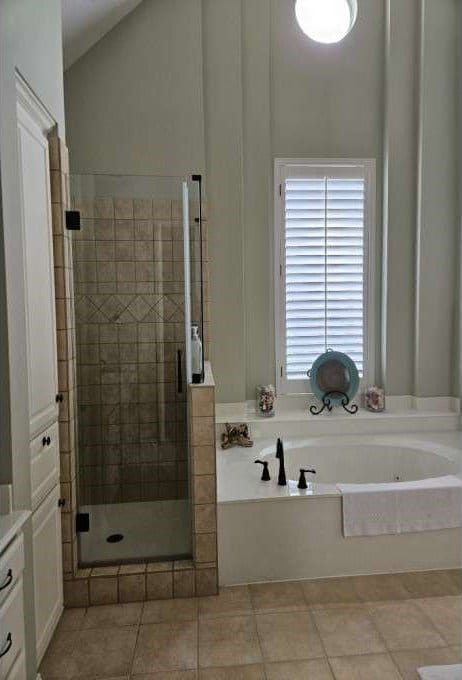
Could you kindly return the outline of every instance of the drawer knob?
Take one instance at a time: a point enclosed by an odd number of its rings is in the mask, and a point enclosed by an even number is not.
[[[63,394],[57,394],[56,397],[56,403],[62,403],[63,401]]]
[[[42,438],[42,445],[45,446],[47,445],[48,447],[51,443],[51,438],[48,436]]]
[[[2,652],[0,652],[0,658],[1,658],[7,654],[10,650],[12,646],[13,642],[11,632],[9,632],[6,639],[6,645]]]
[[[5,580],[3,584],[0,587],[0,591],[5,589],[6,588],[11,584],[13,580],[13,576],[12,569],[9,569]]]
[[[60,498],[58,501],[58,507],[64,507],[66,503],[66,499],[64,498]]]

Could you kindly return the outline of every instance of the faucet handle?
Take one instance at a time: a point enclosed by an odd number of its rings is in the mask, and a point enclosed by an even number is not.
[[[268,461],[256,460],[253,462],[264,465],[263,466],[263,468],[261,480],[264,481],[270,481],[270,476],[268,466]]]
[[[298,484],[298,488],[301,489],[307,489],[307,484],[306,480],[305,473],[309,473],[316,474],[316,470],[312,469],[305,469],[301,468],[300,471],[300,475]]]

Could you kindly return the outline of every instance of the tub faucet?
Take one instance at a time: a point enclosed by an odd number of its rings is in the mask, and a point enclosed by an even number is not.
[[[277,441],[276,457],[279,461],[278,485],[284,486],[287,484],[286,480],[286,476],[284,462],[284,452],[282,440],[279,437]]]

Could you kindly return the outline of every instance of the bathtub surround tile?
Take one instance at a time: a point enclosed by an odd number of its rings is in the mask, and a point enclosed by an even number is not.
[[[192,405],[192,418],[201,417],[213,417],[215,412],[214,391],[213,387],[202,387],[201,389],[197,389],[193,394]]]
[[[417,672],[417,668],[436,665],[447,665],[460,663],[462,657],[460,647],[447,647],[443,648],[423,649],[414,650],[396,651],[391,653],[392,657],[400,672],[403,680],[420,680]]]
[[[366,680],[401,680],[401,676],[392,658],[389,654],[378,654],[376,655],[367,655],[352,657],[343,657],[330,659],[330,664],[335,675],[336,680],[355,680],[364,678]]]
[[[216,499],[216,479],[215,475],[193,475],[193,504],[195,505],[211,503],[215,503]]]
[[[263,662],[258,638],[256,624],[254,616],[238,616],[213,619],[199,619],[199,667],[215,667],[236,665],[236,661],[243,665]]]
[[[307,661],[289,661],[265,664],[266,680],[334,680],[328,661],[321,659],[315,659]]]
[[[215,474],[216,468],[216,451],[213,445],[207,446],[193,447],[192,456],[194,465],[193,474],[198,475],[211,475]]]
[[[193,550],[196,563],[207,563],[216,562],[217,558],[217,537],[216,533],[205,533],[203,534],[195,534],[193,538],[194,542]]]
[[[278,583],[270,582],[272,583],[251,584],[249,587],[252,605],[256,612],[267,611],[277,611],[304,609],[307,607],[304,597],[302,585],[298,582],[282,582]]]
[[[393,602],[370,605],[368,609],[389,650],[428,648],[446,646],[446,643],[432,623],[413,601]]]
[[[432,598],[419,600],[415,600],[415,604],[424,612],[444,639],[448,645],[455,645],[460,643],[462,639],[462,596],[449,596],[441,598]]]
[[[215,440],[215,422],[213,417],[198,417],[192,419],[192,446],[201,446],[214,444]]]
[[[340,656],[382,653],[387,651],[380,635],[367,611],[361,607],[345,607],[338,608],[312,609],[312,614],[326,652],[328,656]]]
[[[187,669],[195,669],[197,665],[197,622],[183,622],[177,623],[146,624],[140,627],[136,645],[132,669],[134,674]]]
[[[311,615],[309,611],[298,611],[284,612],[280,611],[276,613],[257,614],[256,619],[258,635],[263,656],[265,662],[284,661],[316,658],[325,656],[319,635],[315,628]]]

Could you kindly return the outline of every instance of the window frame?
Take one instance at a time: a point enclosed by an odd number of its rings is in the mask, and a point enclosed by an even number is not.
[[[364,174],[365,184],[364,227],[365,250],[364,275],[364,367],[360,388],[375,382],[376,340],[376,271],[377,267],[376,248],[376,160],[372,158],[359,159],[305,158],[276,158],[274,162],[274,298],[276,385],[278,395],[311,394],[309,380],[287,380],[286,375],[286,327],[285,304],[285,179],[290,176],[287,171],[293,171],[298,167],[309,170],[312,177],[317,167],[320,172],[329,169],[352,169],[360,167]]]

